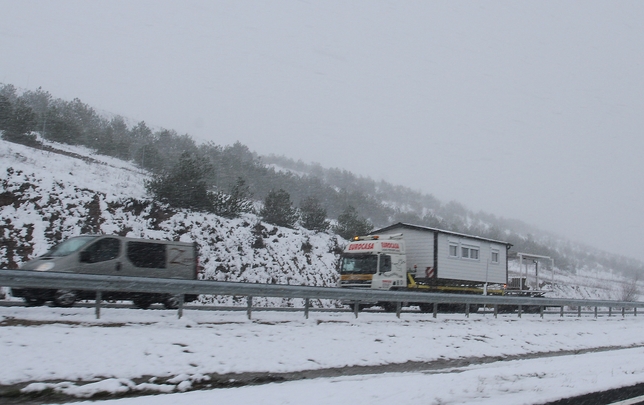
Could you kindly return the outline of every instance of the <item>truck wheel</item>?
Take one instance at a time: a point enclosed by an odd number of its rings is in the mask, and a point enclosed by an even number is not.
[[[76,291],[70,290],[56,290],[53,300],[54,305],[61,307],[70,307],[78,300],[78,295]]]
[[[166,309],[178,309],[181,297],[180,295],[169,295],[163,300],[163,304]]]
[[[525,313],[529,313],[534,314],[540,313],[541,308],[538,306],[525,306],[521,308]]]
[[[386,302],[381,304],[385,312],[396,312],[397,305],[393,302]]]
[[[433,304],[428,304],[422,303],[424,304],[419,304],[420,311],[423,313],[428,313],[433,312]]]

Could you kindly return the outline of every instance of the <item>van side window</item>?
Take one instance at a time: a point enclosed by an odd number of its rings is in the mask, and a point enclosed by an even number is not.
[[[166,245],[164,244],[141,242],[127,242],[127,256],[129,260],[134,266],[142,268],[166,268]]]
[[[115,238],[103,238],[91,245],[85,250],[87,260],[84,262],[91,263],[96,263],[116,259],[120,254],[120,240]]]

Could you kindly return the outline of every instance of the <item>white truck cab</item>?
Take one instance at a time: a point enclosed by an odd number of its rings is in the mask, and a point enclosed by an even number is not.
[[[369,288],[387,290],[397,287],[407,287],[407,273],[405,247],[402,233],[392,235],[380,235],[356,236],[347,246],[342,255],[340,269],[340,287],[348,287]]]

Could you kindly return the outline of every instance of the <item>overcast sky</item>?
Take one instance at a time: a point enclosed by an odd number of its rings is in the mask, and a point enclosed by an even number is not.
[[[239,141],[260,154],[277,154],[339,168],[433,194],[444,202],[455,200],[473,210],[521,220],[609,251],[644,260],[644,159],[640,158],[644,144],[644,1],[238,1],[54,1],[0,0],[0,81],[28,90],[41,86],[55,97],[81,100],[100,110],[192,135],[195,139],[225,145]]]

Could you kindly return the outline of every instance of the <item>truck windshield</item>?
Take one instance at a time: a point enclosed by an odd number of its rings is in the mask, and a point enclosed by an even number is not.
[[[50,251],[46,253],[43,257],[59,257],[66,256],[75,252],[79,250],[91,241],[97,238],[97,236],[81,236],[77,237],[71,238],[59,244],[54,246]]]
[[[340,271],[341,274],[375,274],[377,267],[377,255],[353,255],[351,256],[346,256],[342,258],[342,263]]]

